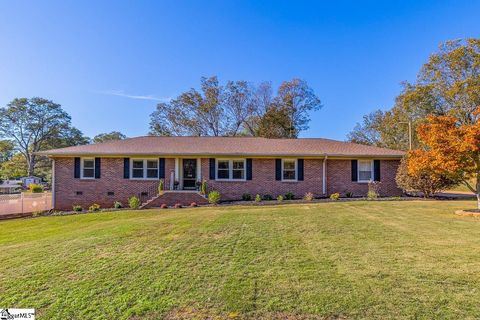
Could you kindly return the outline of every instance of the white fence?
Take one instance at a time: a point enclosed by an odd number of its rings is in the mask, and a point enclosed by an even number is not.
[[[51,192],[45,192],[43,193],[32,193],[10,194],[0,195],[0,215],[8,214],[31,213],[29,212],[43,211],[48,210],[52,208],[52,196]]]

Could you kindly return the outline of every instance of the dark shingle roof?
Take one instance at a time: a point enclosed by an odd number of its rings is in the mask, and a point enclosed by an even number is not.
[[[342,157],[361,156],[372,156],[400,158],[405,153],[400,151],[346,142],[317,138],[281,139],[271,139],[252,137],[167,137],[145,136],[116,141],[56,149],[41,152],[41,154],[53,157],[94,155],[107,156],[158,155],[183,156],[187,155],[246,156],[322,156],[326,155]]]

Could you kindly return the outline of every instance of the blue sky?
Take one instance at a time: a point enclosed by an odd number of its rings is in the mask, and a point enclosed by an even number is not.
[[[441,42],[451,39],[480,36],[479,1],[229,1],[5,1],[0,1],[0,106],[4,106],[15,97],[46,97],[62,105],[72,117],[73,124],[89,136],[116,130],[131,136],[144,135],[148,132],[149,114],[153,111],[158,100],[167,99],[198,85],[201,76],[217,75],[222,80],[271,81],[275,86],[294,77],[305,79],[320,97],[325,107],[311,115],[310,129],[302,133],[302,137],[324,137],[342,140],[364,114],[376,109],[388,109],[401,89],[400,82],[414,80],[420,67]]]

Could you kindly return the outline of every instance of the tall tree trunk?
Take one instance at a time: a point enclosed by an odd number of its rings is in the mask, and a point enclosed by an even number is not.
[[[35,155],[31,155],[27,163],[27,169],[28,167],[27,174],[28,176],[32,176],[34,175],[35,163]]]

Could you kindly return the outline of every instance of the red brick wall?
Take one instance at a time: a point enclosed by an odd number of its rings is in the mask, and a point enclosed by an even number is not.
[[[351,182],[351,160],[335,160],[327,159],[327,167],[326,171],[327,181],[327,193],[330,194],[338,192],[343,196],[348,192],[352,192],[354,196],[366,196],[368,189],[368,183]],[[379,193],[383,196],[400,196],[403,192],[396,186],[395,177],[400,161],[398,160],[380,160],[380,186]]]
[[[81,205],[85,210],[94,203],[98,203],[103,207],[113,207],[114,201],[120,201],[124,206],[128,206],[128,198],[134,195],[137,196],[143,192],[155,192],[158,185],[158,180],[131,180],[123,178],[123,170],[124,162],[123,158],[101,158],[101,175],[100,179],[74,179],[74,158],[55,158],[55,209],[64,210],[71,210],[73,205]],[[165,169],[166,179],[168,180],[170,176],[170,171],[174,169],[174,159],[166,159],[165,164]],[[107,192],[114,192],[114,196],[108,196]],[[83,192],[83,195],[76,195],[77,191]]]
[[[129,197],[147,191],[155,192],[159,181],[143,180],[129,180],[123,178],[123,158],[101,158],[101,179],[74,179],[74,158],[56,158],[55,163],[55,191],[56,209],[69,210],[75,205],[82,205],[85,209],[93,203],[97,203],[104,207],[112,207],[114,201],[121,201],[125,206]],[[292,182],[275,181],[275,159],[253,159],[252,166],[252,180],[246,181],[223,181],[209,180],[209,159],[204,157],[201,161],[201,175],[207,180],[208,190],[218,190],[221,194],[223,200],[234,200],[241,199],[243,193],[250,193],[253,197],[257,194],[263,195],[268,194],[274,197],[289,192],[294,193],[297,198],[301,198],[307,192],[312,192],[317,197],[323,196],[322,191],[322,159],[304,159],[304,181]],[[356,196],[365,196],[368,190],[368,185],[351,181],[351,160],[328,160],[327,162],[327,194],[338,192],[344,194],[351,191]],[[395,183],[395,175],[399,164],[399,160],[381,160],[381,184],[380,191],[381,195],[395,196],[401,194]],[[174,171],[174,158],[168,158],[165,165],[166,183],[168,187],[170,176],[170,172]],[[114,192],[114,196],[107,196],[109,191]],[[83,195],[75,195],[78,190]]]
[[[221,194],[222,200],[236,200],[241,199],[243,193],[250,193],[254,198],[256,194],[264,195],[269,194],[275,198],[279,195],[283,195],[288,192],[292,192],[297,198],[301,198],[307,192],[312,192],[317,197],[322,196],[322,159],[305,159],[304,164],[304,181],[292,182],[284,182],[275,180],[275,159],[252,159],[252,180],[242,181],[224,181],[208,180],[209,174],[209,159],[202,159],[202,176],[207,179],[208,190],[218,190]]]

